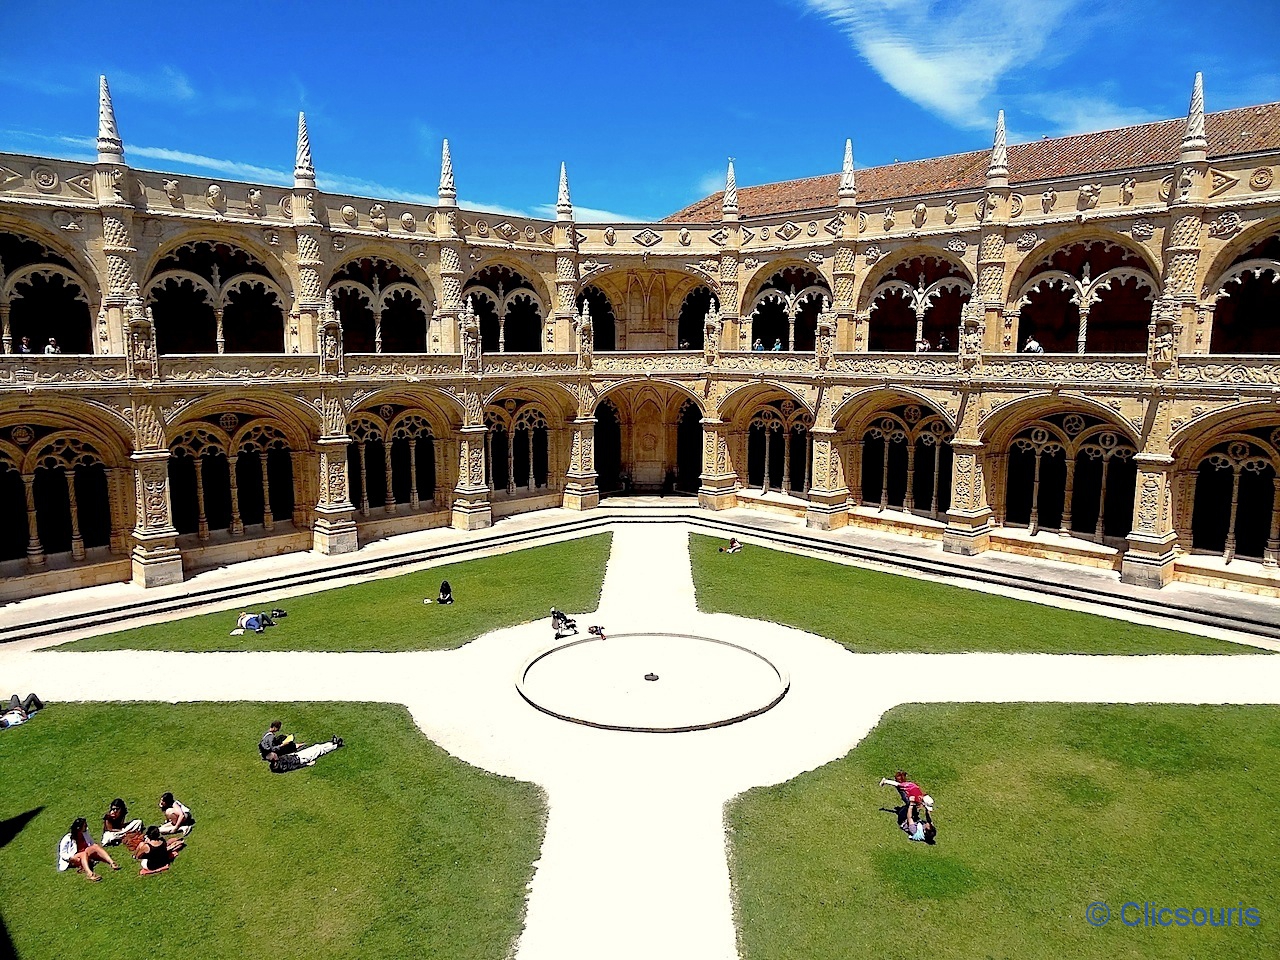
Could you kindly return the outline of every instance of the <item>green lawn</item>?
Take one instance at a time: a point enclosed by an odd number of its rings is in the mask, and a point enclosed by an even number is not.
[[[288,617],[263,633],[229,637],[239,608],[83,639],[55,649],[75,651],[118,650],[219,651],[392,651],[453,649],[489,631],[546,617],[551,606],[575,612],[597,609],[612,537],[606,533],[544,546],[530,548],[282,600],[277,604],[287,610]],[[450,580],[456,602],[451,606],[423,605],[424,597],[435,597],[442,580]],[[270,608],[271,604],[258,604],[253,609]]]
[[[1067,654],[1258,654],[1255,648],[999,596],[748,545],[739,555],[718,554],[723,540],[694,534],[690,539],[690,553],[699,609],[780,623],[834,640],[857,652],[1025,652]]]
[[[912,706],[897,708],[848,756],[781,786],[751,791],[729,807],[733,874],[743,960],[845,960],[850,957],[1001,958],[1254,958],[1280,956],[1280,888],[1275,881],[1280,839],[1273,827],[1274,785],[1280,781],[1280,710],[1273,707],[990,705]],[[1262,920],[1257,927],[1126,927],[1119,916],[1126,901],[1169,907],[1254,907]],[[936,800],[937,846],[907,841],[886,808],[898,803],[894,790],[876,784],[903,766]],[[1109,903],[1111,922],[1098,929],[1086,923],[1085,908],[1095,900]]]
[[[0,868],[7,881],[0,912],[17,956],[25,960],[153,957],[217,960],[221,958],[481,958],[504,960],[522,926],[525,890],[541,841],[545,808],[536,787],[484,773],[449,756],[426,739],[401,706],[325,704],[57,705],[19,729],[0,732]],[[122,847],[116,874],[100,863],[101,883],[55,870],[56,844],[76,815],[86,816],[97,838],[108,801],[120,795],[145,823],[159,822],[155,798],[169,789],[190,806],[198,821],[188,846],[169,873],[143,879]],[[304,738],[321,739],[340,732],[348,744],[309,769],[274,776],[258,758],[256,742],[273,716]],[[0,930],[0,957],[11,955]]]

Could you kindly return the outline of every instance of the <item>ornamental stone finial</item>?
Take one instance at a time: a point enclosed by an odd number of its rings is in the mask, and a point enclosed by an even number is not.
[[[438,204],[442,206],[455,206],[457,194],[455,184],[453,167],[448,139],[443,139],[441,170],[438,191]]]
[[[573,221],[573,210],[570,196],[566,165],[562,162],[560,174],[556,211],[557,220],[564,220]]]
[[[1196,72],[1189,108],[1186,127],[1181,146],[1181,152],[1183,160],[1202,160],[1206,159],[1208,145],[1205,130],[1204,98],[1202,73]]]
[[[1005,115],[1001,109],[998,113],[993,144],[987,171],[987,187],[1008,187],[1008,172]]]
[[[98,163],[125,163],[123,144],[119,132],[106,76],[100,76],[100,85],[98,131],[97,141]]]
[[[851,139],[846,139],[838,196],[842,200],[856,199],[857,192],[852,143]]]
[[[725,190],[722,205],[722,214],[726,217],[737,217],[739,209],[736,180],[733,159],[729,158],[728,164]]]
[[[312,157],[311,148],[304,112],[299,112],[296,155],[294,175],[295,181],[294,188],[316,189],[316,177]]]

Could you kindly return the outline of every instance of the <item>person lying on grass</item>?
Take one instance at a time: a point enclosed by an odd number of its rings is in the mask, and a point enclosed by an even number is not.
[[[270,770],[274,773],[285,773],[300,769],[305,766],[313,766],[318,758],[344,746],[342,737],[334,736],[329,742],[317,744],[291,753],[281,754],[274,751],[268,752],[264,758],[269,762]]]
[[[909,840],[924,842],[931,845],[935,843],[937,830],[932,821],[928,810],[923,804],[909,803],[906,806],[905,816],[900,828],[907,834]]]
[[[180,801],[176,799],[171,792],[166,792],[160,798],[158,805],[164,815],[165,821],[158,828],[161,834],[178,834],[184,837],[189,834],[195,823],[194,817],[190,809]]]
[[[6,728],[23,724],[34,714],[45,706],[36,694],[32,693],[24,700],[20,701],[16,693],[12,695],[5,711],[0,717],[0,729]]]
[[[925,795],[921,787],[913,781],[908,780],[905,771],[897,770],[893,780],[882,778],[879,782],[879,786],[895,786],[904,804],[916,803],[921,804],[931,810],[933,806],[932,798]]]
[[[86,818],[80,817],[73,820],[69,832],[59,841],[57,866],[59,873],[75,866],[89,881],[97,882],[103,879],[94,873],[93,864],[99,861],[107,863],[113,871],[121,869],[101,845],[95,842],[88,828]]]

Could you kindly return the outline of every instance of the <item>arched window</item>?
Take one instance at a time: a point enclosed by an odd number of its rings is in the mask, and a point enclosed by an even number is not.
[[[421,353],[428,350],[428,328],[434,309],[415,278],[397,264],[379,257],[367,257],[349,262],[335,273],[329,287],[334,295],[334,304],[342,320],[344,351],[348,353]]]
[[[705,286],[697,286],[686,295],[681,305],[677,327],[677,349],[687,349],[702,350],[704,343],[706,319],[714,299],[711,289]]]
[[[507,352],[541,352],[543,348],[543,321],[546,316],[546,308],[529,280],[509,267],[496,265],[480,270],[463,290],[463,297],[471,297],[480,327],[482,351],[486,353]]]
[[[1273,564],[1280,558],[1280,499],[1276,495],[1278,456],[1267,436],[1276,432],[1270,428],[1260,428],[1231,436],[1211,448],[1200,460],[1196,468],[1192,520],[1192,546],[1198,551],[1219,553],[1228,563],[1238,556],[1263,559]]]
[[[289,298],[273,279],[264,265],[244,250],[222,242],[195,241],[176,248],[161,259],[145,289],[153,313],[158,351],[162,354],[239,353],[278,354],[285,352],[285,313]]]
[[[508,399],[502,406],[492,406],[485,411],[487,473],[491,491],[505,491],[506,495],[533,494],[540,488],[550,488],[549,453],[549,421],[546,413],[534,404]]]
[[[90,354],[95,352],[88,285],[67,260],[36,241],[0,231],[0,335],[5,353],[27,353],[42,355],[52,341],[58,352],[70,354]],[[102,340],[97,349],[104,353],[108,345]]]
[[[823,308],[824,301],[831,298],[830,286],[817,273],[794,265],[777,272],[763,285],[750,310],[752,344],[766,350],[811,351],[815,348],[817,319]]]
[[[616,316],[610,300],[600,289],[594,286],[587,286],[577,298],[577,310],[581,313],[584,302],[587,304],[591,318],[593,338],[593,349],[597,351],[616,351]]]
[[[870,351],[909,352],[922,349],[949,351],[957,349],[961,314],[972,293],[972,286],[964,267],[942,256],[920,256],[901,262],[881,280],[871,292],[869,304],[868,343]]]
[[[1141,256],[1118,244],[1100,239],[1064,246],[1044,259],[1019,292],[1019,335],[1023,346],[1031,336],[1049,353],[1146,353],[1152,305],[1159,288]]]
[[[748,437],[747,462],[749,487],[759,487],[762,496],[776,490],[783,496],[807,496],[809,485],[809,431],[813,425],[812,415],[788,398],[759,407],[748,423]]]
[[[1216,354],[1280,354],[1280,233],[1269,237],[1245,250],[1218,280],[1213,291],[1214,308],[1210,352]]]

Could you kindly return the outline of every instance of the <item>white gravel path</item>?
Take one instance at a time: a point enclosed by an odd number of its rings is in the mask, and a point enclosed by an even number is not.
[[[580,628],[596,621],[617,632],[670,631],[727,640],[756,650],[790,672],[792,690],[772,711],[732,726],[681,734],[621,733],[567,723],[537,712],[515,693],[517,669],[552,641],[548,621],[497,631],[454,651],[398,654],[49,652],[0,649],[0,688],[36,692],[51,702],[83,700],[367,700],[405,703],[426,735],[455,755],[480,767],[539,784],[547,793],[549,813],[546,836],[530,889],[526,926],[517,948],[517,960],[652,960],[730,960],[737,957],[722,814],[725,802],[751,786],[781,782],[845,754],[895,705],[907,702],[1016,701],[1210,703],[1280,703],[1280,657],[1096,657],[995,654],[931,655],[855,655],[831,641],[767,623],[696,612],[685,530],[671,525],[617,527],[599,612],[578,617]]]

